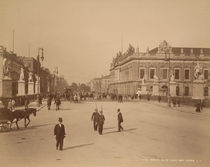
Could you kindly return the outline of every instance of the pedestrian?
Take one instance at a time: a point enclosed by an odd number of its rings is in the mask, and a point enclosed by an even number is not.
[[[56,111],[57,110],[61,109],[59,107],[61,103],[61,101],[59,96],[57,96],[55,100],[56,107]]]
[[[62,123],[63,119],[62,121],[62,118],[60,118],[58,119],[59,123],[55,125],[54,132],[55,137],[56,135],[56,147],[57,151],[59,146],[59,150],[63,150],[63,141],[65,137],[65,127]]]
[[[150,101],[150,94],[147,94],[147,100]]]
[[[121,124],[123,121],[122,112],[121,114],[120,109],[117,110],[118,114],[118,130],[119,132],[124,129],[123,128],[121,125]]]
[[[196,110],[194,111],[198,112],[201,112],[201,105],[202,104],[198,103],[194,106],[196,106]]]
[[[98,124],[99,128],[98,126],[98,131],[101,136],[103,131],[103,126],[105,119],[104,114],[103,116],[103,111],[101,110],[99,115]]]
[[[47,101],[47,105],[49,111],[50,109],[52,100],[51,95],[48,95]]]
[[[99,117],[98,109],[96,107],[95,112],[93,112],[91,119],[92,122],[93,120],[93,126],[95,131],[97,131],[98,127],[98,123]]]
[[[24,103],[25,109],[26,111],[28,108],[28,106],[30,102],[28,96],[26,95]]]
[[[204,100],[201,100],[200,103],[200,108],[202,112],[204,105]]]
[[[159,104],[161,101],[161,96],[159,94],[158,98]]]
[[[10,111],[14,110],[12,108],[12,99],[9,99],[9,101],[7,107]]]
[[[176,107],[176,100],[174,98],[172,99],[173,107]]]
[[[12,112],[15,111],[15,103],[16,103],[14,99],[11,100],[12,106]]]
[[[37,105],[39,108],[41,103],[40,102],[40,95],[38,93],[37,98]]]

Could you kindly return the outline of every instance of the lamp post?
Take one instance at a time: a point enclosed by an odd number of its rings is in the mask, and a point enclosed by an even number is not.
[[[37,94],[40,94],[40,80],[41,74],[40,76],[41,73],[40,72],[41,66],[40,57],[42,62],[44,59],[43,49],[44,50],[43,48],[38,48],[38,54],[37,58],[38,64],[38,76],[37,80],[38,84],[37,86],[38,86],[37,90]],[[40,55],[40,50],[41,52],[41,58]]]
[[[168,70],[169,68],[168,73],[168,91],[167,96],[168,102],[168,106],[171,107],[171,101],[170,86],[171,78],[170,74],[171,70],[170,55],[171,48],[166,41],[163,41],[162,49],[165,54],[165,58],[167,62],[168,60]]]
[[[169,51],[167,51],[168,53],[168,63],[169,67],[168,78],[168,95],[167,93],[168,99],[168,106],[171,107],[171,98],[170,89],[171,75],[170,77],[171,70],[170,59],[170,55]]]

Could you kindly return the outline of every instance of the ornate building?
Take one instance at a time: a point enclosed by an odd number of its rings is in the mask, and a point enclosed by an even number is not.
[[[138,90],[143,94],[147,94],[167,96],[167,95],[179,97],[183,97],[201,98],[202,100],[201,93],[198,97],[198,90],[202,91],[203,98],[209,98],[210,96],[209,88],[210,70],[210,48],[201,48],[179,47],[172,47],[164,40],[159,46],[151,50],[147,49],[147,52],[139,52],[138,47],[136,50],[130,44],[127,52],[123,53],[119,52],[113,60],[111,64],[110,73],[110,80],[109,89],[110,93],[115,93],[125,95],[132,95],[136,94]],[[199,84],[201,86],[195,86]]]
[[[10,52],[9,52],[2,46],[0,46],[0,97],[10,98],[21,94],[26,92],[21,92],[18,88],[19,83],[23,83],[21,82],[26,79],[27,75],[26,73],[27,71],[26,69],[22,63],[14,53]],[[22,85],[24,90],[25,90],[25,85]]]
[[[41,94],[45,95],[48,93],[53,93],[62,90],[69,85],[64,78],[64,77],[59,75],[58,72],[55,74],[51,74],[47,68],[41,67],[40,61],[32,57],[21,57],[12,52],[8,52],[4,46],[0,46],[0,101],[7,105],[8,100],[12,98],[16,100],[17,104],[21,104],[24,102],[23,100],[26,95],[30,96],[32,98],[36,98],[36,94]]]

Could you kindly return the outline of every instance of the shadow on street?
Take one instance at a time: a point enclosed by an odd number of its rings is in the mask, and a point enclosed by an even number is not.
[[[40,127],[54,125],[53,123],[48,123],[50,124],[43,124],[30,126],[30,124],[27,128],[21,127],[19,128],[21,129],[17,129],[16,127],[15,128],[16,129],[13,129],[14,127],[11,129],[13,130],[8,131],[10,132],[14,132],[23,131],[29,130],[36,129]],[[16,125],[14,125],[15,127]]]
[[[136,130],[138,128],[131,128],[129,129],[125,129],[120,132],[123,132],[128,132]],[[119,133],[119,131],[117,130],[113,131],[111,131],[103,133],[104,134],[118,133]]]
[[[67,147],[63,149],[64,151],[67,150],[77,148],[88,146],[95,144],[93,143],[87,143],[89,144],[84,144],[78,145]]]
[[[106,130],[109,129],[114,129],[116,127],[107,127],[102,129]]]

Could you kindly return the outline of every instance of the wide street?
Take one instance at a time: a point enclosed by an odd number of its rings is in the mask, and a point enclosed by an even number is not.
[[[61,111],[55,111],[55,105],[49,112],[45,106],[38,112],[36,117],[31,115],[31,124],[25,130],[23,119],[19,124],[21,129],[17,131],[14,123],[12,131],[0,133],[0,166],[5,167],[45,167],[70,166],[75,167],[90,166],[94,167],[105,166],[144,166],[159,167],[182,166],[202,166],[206,167],[210,165],[208,160],[210,156],[210,148],[209,144],[210,138],[210,109],[205,109],[200,113],[196,113],[189,107],[169,108],[164,104],[159,104],[155,102],[126,102],[122,103],[112,102],[83,102],[78,104],[66,102],[62,102]],[[105,121],[103,135],[100,135],[93,130],[93,126],[91,120],[91,116],[96,104],[100,109],[102,105],[106,120]],[[54,125],[58,122],[58,117],[62,117],[66,130],[66,137],[64,141],[64,150],[60,151],[56,150],[55,143],[55,138],[53,133]],[[117,132],[117,108],[120,108],[123,115],[124,120],[123,124],[124,132]]]

